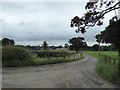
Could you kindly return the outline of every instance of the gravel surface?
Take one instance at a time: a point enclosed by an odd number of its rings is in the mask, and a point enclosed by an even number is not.
[[[94,58],[88,55],[85,55],[85,58],[81,60],[73,62],[65,63],[55,64],[39,66],[20,67],[14,68],[3,68],[3,79],[2,84],[3,88],[115,88],[115,86],[110,83],[109,83],[96,74],[95,69],[95,65],[97,60]]]

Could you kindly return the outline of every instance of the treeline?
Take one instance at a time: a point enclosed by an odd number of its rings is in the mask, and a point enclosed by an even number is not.
[[[54,46],[55,45],[49,46],[48,44],[45,40],[42,45],[35,46],[27,45],[28,46],[22,45],[14,45],[16,44],[14,40],[12,39],[7,38],[3,38],[0,42],[1,44],[2,42],[2,46],[14,46],[23,47],[28,49],[39,50],[53,50],[65,48],[68,49],[69,47],[68,43],[67,45],[66,43],[63,47],[62,45]]]
[[[104,45],[100,46],[97,44],[92,45],[94,46],[87,46],[86,50],[91,51],[99,51],[99,47],[101,51],[116,51],[116,50],[113,45],[108,45],[102,46]]]
[[[65,62],[69,62],[79,60],[83,58],[84,57],[82,53],[77,53],[77,55],[75,51],[74,51],[64,50],[66,49],[56,50],[58,49],[63,48],[67,48],[70,46],[66,44],[64,45],[66,46],[48,46],[47,42],[45,40],[41,46],[32,46],[28,45],[28,46],[19,45],[15,45],[15,41],[12,39],[5,38],[3,39],[2,40],[2,67],[10,67],[27,66],[34,66],[39,65],[52,64]],[[54,48],[55,50],[53,50]]]
[[[69,50],[82,51],[80,50],[84,51],[83,50],[95,51],[99,51],[99,46],[100,48],[100,50],[103,51],[116,51],[115,46],[114,48],[114,44],[103,46],[98,45],[100,44],[95,44],[92,46],[88,46],[86,42],[84,42],[79,38],[81,37],[77,37],[73,38],[68,41],[70,44],[64,44],[64,46],[60,45],[56,46],[52,45],[49,45],[45,40],[42,45],[35,46],[27,45],[28,46],[22,45],[14,45],[16,44],[14,40],[12,39],[7,38],[3,38],[0,42],[2,42],[2,46],[16,46],[25,48],[33,50]]]

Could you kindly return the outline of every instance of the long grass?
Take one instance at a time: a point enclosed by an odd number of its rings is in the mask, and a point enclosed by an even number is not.
[[[118,68],[114,65],[108,63],[102,62],[100,57],[99,56],[99,52],[97,51],[87,51],[86,53],[98,59],[98,61],[96,65],[96,71],[100,76],[109,81],[113,83],[118,85],[119,87],[120,85],[120,76],[118,76]],[[118,52],[112,51],[101,51],[100,53],[101,55],[105,55],[109,56],[113,58],[117,58],[118,56]]]
[[[84,59],[84,55],[81,53],[80,52],[80,57],[78,58],[72,58],[68,57],[70,58],[58,57],[48,57],[50,58],[43,57],[45,58],[36,57],[29,60],[18,61],[14,62],[10,61],[6,61],[3,66],[4,67],[15,67],[28,66],[36,66],[41,65],[54,64],[68,62],[70,62],[82,59],[83,57]]]
[[[105,79],[113,83],[113,84],[117,84],[120,85],[120,77],[118,75],[118,69],[113,65],[99,61],[98,61],[96,65],[96,72]]]
[[[31,60],[29,65],[34,65],[32,66],[36,65],[40,65],[53,64],[66,62],[70,62],[82,59],[84,58],[84,55],[81,53],[79,58],[65,58],[61,57],[55,58],[57,57],[44,58],[38,58],[40,57],[34,58]]]

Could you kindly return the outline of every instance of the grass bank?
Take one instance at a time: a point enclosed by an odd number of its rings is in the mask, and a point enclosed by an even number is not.
[[[119,87],[120,85],[120,76],[118,76],[118,70],[116,66],[112,64],[106,63],[101,60],[103,59],[99,57],[99,52],[95,51],[87,51],[86,53],[98,59],[98,61],[96,65],[96,71],[100,76],[109,81],[113,83],[118,85]],[[100,52],[102,55],[106,55],[112,57],[117,57],[118,53],[114,51],[102,51]]]

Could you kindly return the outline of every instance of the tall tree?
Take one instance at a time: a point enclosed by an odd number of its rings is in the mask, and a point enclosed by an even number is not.
[[[64,48],[68,48],[67,49],[70,47],[68,46],[70,45],[66,44],[65,43]]]
[[[47,50],[48,46],[48,43],[45,41],[44,40],[42,47],[43,45],[43,49],[46,50]]]
[[[96,42],[98,42],[99,46],[99,58],[100,56],[100,44],[101,44],[103,39],[102,38],[102,34],[98,34],[94,37],[96,38]]]
[[[99,45],[98,44],[94,44],[92,47],[93,52],[94,51],[98,51],[99,49]]]
[[[118,59],[119,65],[118,63],[119,77],[120,75],[120,49],[119,45],[120,47],[120,42],[119,42],[120,40],[116,38],[120,38],[120,34],[118,33],[120,30],[117,29],[120,28],[120,20],[118,19],[116,11],[115,10],[120,8],[120,0],[117,1],[113,0],[88,0],[90,1],[86,4],[85,9],[88,11],[81,17],[75,16],[71,21],[71,25],[69,26],[73,27],[77,27],[76,33],[79,33],[80,32],[84,34],[89,27],[92,27],[96,25],[97,24],[99,26],[101,26],[103,23],[104,16],[108,13],[112,11],[115,11],[115,15],[116,14],[113,18],[115,20],[117,21],[115,21],[111,20],[112,25],[111,23],[106,29],[108,30],[106,31],[104,33],[107,33],[106,37],[103,39],[107,42],[105,43],[114,43],[116,47],[118,50],[119,56],[118,54],[119,58],[119,61]],[[114,26],[116,28],[111,28]],[[115,30],[113,34],[113,29]],[[107,31],[110,31],[109,30],[111,31],[109,32],[108,33]]]
[[[95,26],[97,24],[99,26],[103,24],[102,20],[103,20],[105,15],[110,12],[114,10],[115,12],[116,15],[116,12],[115,10],[120,8],[120,1],[110,0],[91,0],[86,4],[85,8],[87,11],[82,17],[76,16],[71,20],[71,25],[69,26],[73,27],[77,27],[76,33],[80,32],[81,30],[81,33],[85,33],[87,28]],[[117,17],[115,14],[115,18],[117,18]]]
[[[84,38],[82,37],[75,37],[71,39],[68,41],[71,45],[70,44],[70,48],[71,48],[75,50],[76,50],[76,52],[77,54],[79,50],[83,48],[85,43],[83,42]]]
[[[100,34],[101,40],[101,41],[105,43],[109,43],[114,44],[115,48],[119,50],[117,51],[119,51],[120,51],[119,49],[120,49],[119,45],[120,47],[120,29],[119,31],[120,25],[120,20],[116,21],[112,20],[110,20],[110,22],[108,26],[107,26],[103,32],[102,30]],[[119,56],[120,56],[120,52],[119,52]]]
[[[13,39],[3,38],[2,40],[2,44],[3,46],[10,45],[14,45],[15,43]]]
[[[120,29],[119,31],[120,27],[120,20],[118,20],[116,21],[113,17],[110,21],[109,25],[105,28],[105,30],[101,32],[100,36],[102,37],[101,40],[106,43],[109,43],[114,44],[115,47],[118,51],[118,58],[119,56],[118,64],[119,76],[120,74]]]

